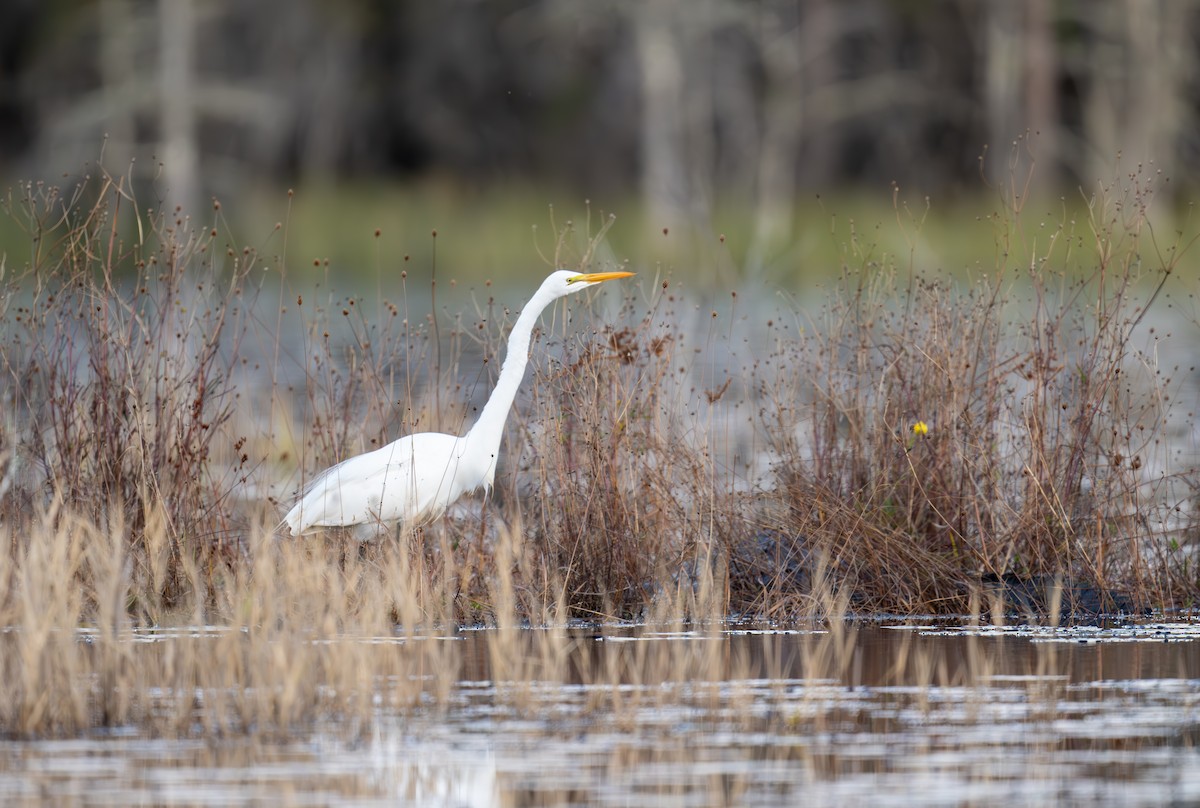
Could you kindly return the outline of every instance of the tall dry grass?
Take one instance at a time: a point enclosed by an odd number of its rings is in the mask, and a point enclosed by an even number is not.
[[[375,711],[445,704],[463,660],[444,634],[458,624],[492,624],[488,666],[513,681],[574,676],[568,621],[637,617],[669,625],[727,617],[828,618],[851,612],[963,612],[1009,596],[1008,588],[1084,592],[1117,605],[1173,607],[1195,600],[1195,460],[1176,451],[1193,436],[1194,368],[1164,368],[1150,321],[1178,287],[1188,236],[1162,243],[1151,225],[1152,188],[1136,177],[1091,199],[1088,218],[1032,222],[1015,203],[995,214],[996,238],[974,279],[953,280],[876,251],[860,234],[847,236],[841,282],[822,300],[770,309],[744,292],[714,306],[671,273],[642,272],[639,285],[560,305],[545,316],[490,503],[471,500],[434,525],[360,545],[338,532],[295,542],[274,533],[281,512],[308,474],[415,429],[463,430],[487,395],[513,317],[486,287],[465,312],[409,302],[417,271],[400,262],[401,288],[344,296],[329,266],[319,283],[292,281],[285,222],[257,246],[237,240],[218,203],[202,220],[141,210],[120,179],[101,174],[68,191],[37,184],[12,189],[3,210],[30,234],[27,256],[5,255],[0,290],[4,419],[0,423],[0,625],[12,627],[0,636],[0,728],[25,735],[134,723],[162,733],[285,732],[301,723],[328,720],[366,728]],[[548,265],[596,263],[605,228],[561,229]],[[712,671],[717,659],[683,650],[679,658],[642,659],[637,676]],[[151,663],[129,651],[135,628],[177,630]]]
[[[1191,604],[1196,592],[1195,569],[1188,559],[1196,537],[1195,368],[1170,365],[1155,319],[1168,312],[1173,294],[1190,294],[1187,279],[1177,277],[1192,237],[1172,232],[1164,243],[1151,224],[1154,186],[1135,174],[1126,186],[1103,188],[1087,202],[1087,218],[1075,219],[1064,204],[1057,220],[1041,221],[1030,237],[1028,215],[1019,204],[995,214],[998,255],[995,264],[966,284],[877,257],[853,240],[840,288],[814,319],[811,338],[779,341],[775,362],[805,368],[806,378],[778,393],[778,374],[761,382],[773,402],[763,431],[778,449],[780,531],[818,546],[869,609],[961,609],[965,591],[1015,582],[1066,580],[1071,592],[1085,591],[1107,609]],[[805,401],[800,414],[784,404]]]

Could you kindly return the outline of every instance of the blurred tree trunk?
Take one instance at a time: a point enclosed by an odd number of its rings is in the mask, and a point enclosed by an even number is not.
[[[1119,118],[1126,128],[1121,148],[1133,162],[1147,164],[1153,161],[1157,169],[1170,176],[1175,169],[1174,148],[1183,120],[1180,100],[1187,94],[1184,86],[1194,66],[1193,46],[1188,29],[1188,17],[1191,11],[1191,3],[1155,1],[1149,9],[1145,0],[1123,0],[1120,26],[1128,35],[1129,104]]]
[[[1060,124],[1060,102],[1058,92],[1058,66],[1054,33],[1053,5],[1042,0],[1025,0],[1024,41],[1024,103],[1027,127],[1034,140],[1031,147],[1036,158],[1041,164],[1035,178],[1040,185],[1056,186],[1061,178],[1058,131]]]
[[[990,2],[984,5],[984,112],[988,121],[988,155],[984,169],[988,181],[1007,186],[1012,181],[1024,183],[1024,176],[1010,177],[1016,140],[1028,136],[1033,157],[1040,163],[1037,176],[1040,181],[1054,181],[1057,161],[1057,69],[1050,7],[1041,0],[1021,0],[1017,2]]]
[[[1117,172],[1126,173],[1135,165],[1153,166],[1169,177],[1176,167],[1176,145],[1187,124],[1184,101],[1188,96],[1187,85],[1195,73],[1196,61],[1191,29],[1195,6],[1193,2],[1163,2],[1159,0],[1122,0],[1118,3],[1079,9],[1081,25],[1085,19],[1092,31],[1093,49],[1086,64],[1089,71],[1083,118],[1088,148],[1080,169],[1086,186],[1113,181]]]
[[[346,129],[351,116],[352,94],[349,90],[355,86],[354,77],[360,73],[357,62],[354,33],[345,22],[345,14],[331,21],[317,45],[318,50],[309,61],[307,88],[309,103],[300,105],[306,114],[307,130],[304,134],[300,165],[301,173],[306,177],[330,178],[336,170],[341,149],[350,137]]]
[[[846,14],[844,4],[823,0],[810,0],[805,5],[800,44],[803,57],[804,89],[807,94],[834,85],[837,80],[837,48],[839,32],[850,28],[843,18]],[[817,186],[826,185],[834,181],[837,174],[838,137],[835,127],[816,120],[810,115],[803,132],[805,164],[800,166],[801,176],[810,183]]]
[[[984,76],[985,113],[987,117],[988,151],[985,171],[989,182],[1007,185],[1014,182],[1023,187],[1025,175],[1012,176],[1014,152],[1017,140],[1029,136],[1028,148],[1039,165],[1033,179],[1039,184],[1052,185],[1057,181],[1059,108],[1057,90],[1058,68],[1055,56],[1052,8],[1042,0],[1021,0],[1017,2],[986,3],[984,18],[986,50]]]
[[[682,59],[673,25],[674,0],[645,0],[633,16],[640,69],[642,102],[641,129],[641,191],[649,222],[654,229],[675,227],[681,222],[688,198],[687,151],[683,128],[683,100],[685,88]]]
[[[792,239],[797,175],[804,121],[804,87],[802,63],[806,51],[801,40],[802,25],[798,2],[775,3],[764,17],[760,35],[760,46],[765,76],[765,93],[762,112],[763,125],[757,172],[754,231],[746,262],[746,271],[753,277],[765,267],[773,253],[783,248]],[[826,27],[823,22],[827,10],[824,3],[811,3],[812,16],[804,21],[817,32]],[[805,41],[813,45],[813,37],[807,36]]]
[[[169,214],[178,208],[186,215],[195,215],[199,212],[197,178],[198,173],[195,116],[194,58],[195,22],[191,0],[159,0],[160,49],[160,141],[163,176],[166,187],[166,208]]]
[[[99,64],[100,88],[106,113],[103,125],[105,130],[104,165],[112,173],[120,175],[129,171],[135,148],[135,108],[131,98],[135,75],[135,41],[136,31],[130,0],[102,0],[99,9]]]
[[[984,82],[985,113],[987,117],[987,162],[985,169],[989,181],[1001,184],[1006,183],[1012,144],[1019,133],[1020,121],[1019,97],[1020,45],[1018,38],[1019,9],[1016,3],[1011,2],[985,3],[984,23],[986,48],[984,54],[985,63]]]

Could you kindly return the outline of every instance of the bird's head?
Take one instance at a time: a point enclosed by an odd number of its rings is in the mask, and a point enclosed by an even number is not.
[[[581,273],[571,270],[558,270],[550,275],[545,283],[556,296],[563,296],[577,292],[583,289],[606,281],[625,278],[633,276],[635,273],[624,271],[589,273]]]

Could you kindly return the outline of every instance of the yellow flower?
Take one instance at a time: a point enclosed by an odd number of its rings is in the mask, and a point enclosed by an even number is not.
[[[916,421],[911,428],[913,434],[918,437],[925,436],[929,430],[927,423],[923,421]]]

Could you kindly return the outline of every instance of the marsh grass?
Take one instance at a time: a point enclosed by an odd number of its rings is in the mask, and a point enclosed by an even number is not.
[[[0,676],[0,729],[25,736],[134,724],[160,734],[286,733],[326,721],[349,733],[366,732],[378,711],[444,709],[464,666],[483,665],[517,702],[538,682],[711,681],[730,669],[718,643],[651,646],[584,664],[570,620],[594,621],[602,634],[629,617],[666,630],[711,626],[730,616],[821,621],[831,629],[807,650],[813,677],[843,673],[857,663],[850,612],[1005,614],[1008,585],[1120,595],[1121,603],[1168,609],[1195,601],[1195,458],[1179,451],[1194,434],[1186,381],[1195,370],[1162,365],[1167,336],[1147,329],[1147,313],[1171,298],[1189,242],[1184,234],[1163,245],[1150,224],[1153,189],[1139,176],[1096,193],[1087,222],[1063,216],[1032,226],[1022,205],[1004,204],[993,217],[995,265],[970,282],[952,281],[878,249],[853,231],[842,240],[842,278],[824,300],[771,306],[736,293],[715,306],[668,272],[643,271],[637,284],[554,308],[543,318],[491,501],[468,500],[438,522],[360,545],[338,531],[297,541],[278,535],[278,517],[310,474],[412,429],[463,430],[488,395],[514,315],[484,285],[463,311],[414,305],[415,270],[403,262],[400,288],[347,296],[335,290],[336,268],[317,262],[321,280],[292,283],[286,220],[257,246],[236,241],[218,203],[204,221],[140,209],[120,180],[101,173],[68,191],[32,184],[10,190],[4,212],[29,233],[30,262],[4,261],[0,301],[4,417],[0,430]],[[602,264],[608,221],[561,226],[545,250],[548,266]],[[456,626],[490,625],[487,660],[464,660],[452,637]],[[632,697],[615,687],[596,696],[611,711]],[[157,629],[168,636],[139,651],[137,638]],[[897,206],[901,231],[922,226]]]

